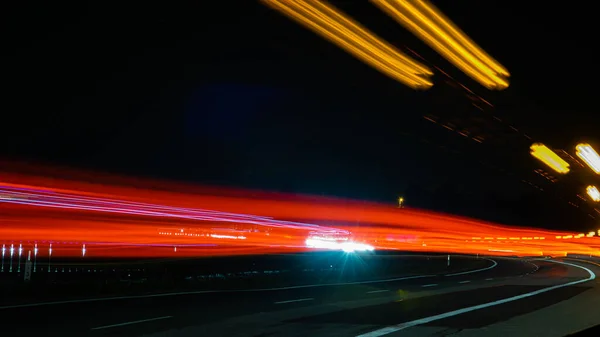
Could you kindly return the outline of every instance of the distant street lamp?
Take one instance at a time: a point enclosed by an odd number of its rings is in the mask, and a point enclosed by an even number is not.
[[[399,208],[403,208],[404,200],[404,198],[403,197],[399,197],[398,200],[398,202]]]

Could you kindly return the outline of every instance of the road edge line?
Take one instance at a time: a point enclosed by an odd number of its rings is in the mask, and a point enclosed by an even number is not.
[[[588,278],[570,282],[541,289],[531,292],[514,296],[508,298],[456,310],[441,314],[436,315],[407,322],[392,326],[386,327],[363,334],[358,335],[355,337],[379,337],[415,326],[429,323],[438,320],[485,308],[494,306],[510,302],[537,295],[561,288],[591,281],[596,278],[596,274],[591,270],[585,267],[575,264],[562,261],[549,260],[549,262],[567,265],[582,269],[588,272],[590,276]]]

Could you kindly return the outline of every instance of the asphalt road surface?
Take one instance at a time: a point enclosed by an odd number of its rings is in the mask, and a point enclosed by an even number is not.
[[[135,296],[108,299],[32,304],[0,307],[0,322],[3,333],[7,336],[209,336],[335,336],[441,336],[445,335],[480,336],[563,336],[600,323],[593,301],[600,302],[600,288],[593,275],[600,272],[600,268],[592,263],[569,260],[557,260],[489,258],[488,265],[480,269],[442,275],[422,275],[384,281],[329,285],[316,285],[243,291],[224,291]]]

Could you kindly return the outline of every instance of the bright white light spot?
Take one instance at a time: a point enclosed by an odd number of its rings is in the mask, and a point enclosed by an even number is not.
[[[346,246],[342,246],[342,251],[346,252],[347,253],[352,253],[356,251],[352,248],[354,247]]]
[[[341,250],[345,252],[350,253],[358,251],[373,251],[374,247],[366,244],[351,242],[352,241],[344,242],[339,242],[310,238],[305,241],[306,246],[310,248],[324,249],[337,250]]]
[[[600,192],[595,186],[591,186],[591,185],[586,188],[587,195],[588,194],[593,201],[598,202],[600,201]]]

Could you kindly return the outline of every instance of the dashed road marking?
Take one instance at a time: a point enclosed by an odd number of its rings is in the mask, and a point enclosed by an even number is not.
[[[596,279],[596,274],[591,270],[585,267],[575,264],[565,262],[549,260],[550,262],[567,265],[582,269],[589,273],[589,277],[588,278],[548,287],[531,292],[495,301],[456,310],[403,323],[396,325],[386,327],[363,334],[356,336],[357,337],[379,337],[415,326],[425,324],[442,319],[481,309],[498,305],[545,293],[553,290],[578,284],[590,281]]]
[[[282,301],[275,302],[275,304],[284,304],[289,303],[300,302],[314,300],[314,298],[301,298],[303,299],[298,299]]]
[[[429,284],[425,285],[422,285],[422,287],[431,287],[439,285],[437,284]]]
[[[120,323],[109,325],[91,328],[91,330],[97,330],[111,328],[124,326],[142,323],[160,320],[171,318],[174,316],[163,316],[161,317],[152,318],[141,320],[132,321],[128,322]]]

